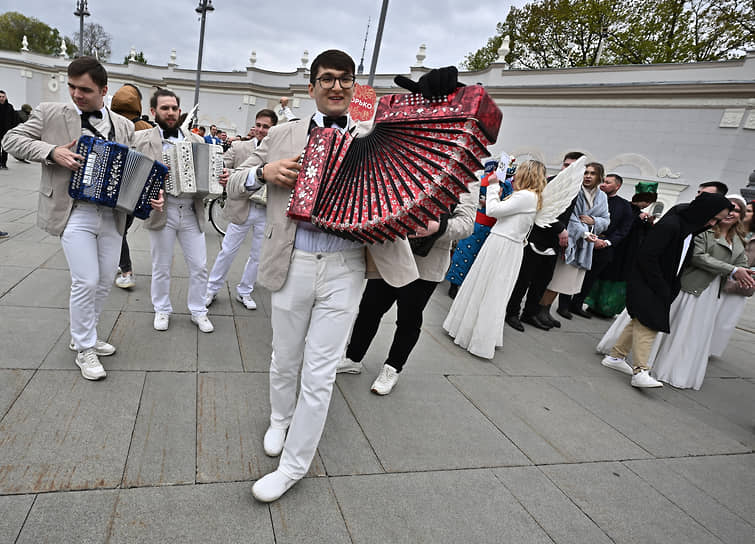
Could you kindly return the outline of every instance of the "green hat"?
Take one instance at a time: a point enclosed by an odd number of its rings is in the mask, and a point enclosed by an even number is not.
[[[638,182],[635,187],[635,194],[632,198],[632,202],[648,202],[652,203],[657,201],[657,196],[658,182]]]

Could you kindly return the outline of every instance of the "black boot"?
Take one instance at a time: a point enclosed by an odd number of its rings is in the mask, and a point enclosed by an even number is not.
[[[539,314],[530,315],[523,313],[521,317],[521,322],[526,323],[535,327],[541,330],[551,330],[552,326],[549,321],[547,322],[543,320]]]
[[[459,286],[459,285],[454,284],[450,284],[450,286],[448,292],[448,296],[453,299],[454,299],[458,292]]]
[[[505,323],[509,325],[512,328],[520,332],[524,332],[524,328],[518,316],[516,315],[505,316]]]
[[[539,313],[537,315],[540,320],[547,325],[550,325],[551,327],[560,328],[562,324],[557,320],[552,317],[550,311],[550,306],[541,305]]]
[[[584,318],[591,319],[591,314],[584,310],[583,311],[582,302],[574,298],[572,302],[569,307],[569,311],[573,314],[577,315]]]

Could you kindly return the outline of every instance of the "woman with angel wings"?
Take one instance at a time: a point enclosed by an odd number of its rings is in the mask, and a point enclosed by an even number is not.
[[[547,185],[545,164],[534,160],[526,161],[518,167],[513,181],[514,192],[502,201],[500,197],[500,185],[492,179],[487,191],[486,214],[498,220],[473,265],[454,300],[443,326],[457,345],[482,358],[493,359],[495,348],[503,346],[503,330],[507,303],[517,278],[527,237],[534,223],[546,225],[554,221],[573,199],[581,186],[586,159],[582,157],[560,173]]]

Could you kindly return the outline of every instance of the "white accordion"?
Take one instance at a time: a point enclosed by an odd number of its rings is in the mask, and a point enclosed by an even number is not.
[[[178,197],[189,197],[222,194],[223,188],[219,181],[223,171],[223,151],[221,145],[193,142],[184,140],[175,142],[171,141],[169,146],[163,151],[163,161],[170,169],[165,182],[166,193]]]

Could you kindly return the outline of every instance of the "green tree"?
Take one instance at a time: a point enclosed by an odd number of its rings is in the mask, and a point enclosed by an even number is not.
[[[35,18],[25,16],[17,12],[6,12],[0,16],[0,49],[15,51],[19,51],[21,47],[23,36],[27,36],[30,51],[44,54],[53,55],[60,52],[61,33],[56,29]],[[75,51],[70,40],[66,37],[67,51],[71,56]]]
[[[755,43],[755,0],[629,0],[618,2],[606,0],[536,0],[520,8],[511,8],[505,20],[497,25],[496,34],[480,49],[467,55],[462,66],[472,70],[482,70],[495,60],[503,36],[509,34],[511,51],[506,60],[514,66],[529,68],[549,68],[611,64],[637,64],[718,60],[740,56]]]
[[[131,62],[134,62],[143,64],[147,64],[147,60],[144,55],[143,51],[139,51],[135,56],[135,60]],[[126,55],[124,58],[123,64],[128,64],[129,62],[129,56],[131,55]]]

